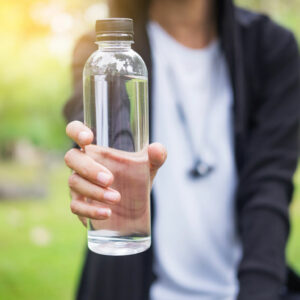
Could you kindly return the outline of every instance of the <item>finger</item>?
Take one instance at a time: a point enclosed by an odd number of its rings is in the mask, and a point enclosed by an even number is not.
[[[76,143],[80,146],[83,147],[92,143],[93,139],[93,134],[91,130],[85,125],[82,122],[78,121],[73,121],[69,123],[66,128],[66,134]]]
[[[119,192],[116,191],[110,188],[106,189],[99,187],[99,186],[92,183],[78,175],[79,174],[73,173],[69,178],[69,185],[71,189],[79,194],[92,199],[110,204],[114,204],[119,202],[121,197]]]
[[[150,166],[150,174],[151,180],[153,180],[156,174],[158,169],[162,166],[165,161],[167,157],[167,152],[164,146],[163,146],[159,143],[152,143],[148,148],[148,154]]]
[[[85,197],[79,194],[71,189],[70,190],[70,194],[72,199],[75,199],[79,201],[85,201]],[[87,220],[86,218],[81,216],[77,216],[78,218],[85,227],[87,227]]]
[[[112,184],[113,180],[113,176],[111,172],[106,168],[81,151],[75,148],[68,151],[65,156],[65,161],[66,165],[76,172],[82,177],[96,184],[101,186],[106,187]]]
[[[105,220],[111,216],[111,209],[107,207],[99,207],[94,205],[90,203],[81,201],[75,198],[71,201],[70,205],[71,211],[82,219],[82,217],[87,218],[101,220]]]

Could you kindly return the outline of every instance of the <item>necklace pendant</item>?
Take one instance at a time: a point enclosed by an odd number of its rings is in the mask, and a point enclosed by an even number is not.
[[[192,169],[189,171],[189,175],[192,179],[196,179],[207,176],[208,175],[214,170],[214,167],[202,161],[198,160],[197,160],[194,165]]]

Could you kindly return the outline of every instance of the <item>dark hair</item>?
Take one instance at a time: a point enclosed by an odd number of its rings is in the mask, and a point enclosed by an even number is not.
[[[145,18],[148,12],[149,5],[151,0],[112,0],[110,1],[109,2],[110,12],[110,16],[113,17],[125,17],[135,19]]]
[[[135,19],[133,20],[140,19],[146,19],[149,7],[151,0],[110,0],[109,2],[110,14],[111,17],[125,17]],[[219,21],[221,16],[221,12],[223,11],[223,7],[225,6],[225,2],[231,2],[231,0],[215,0],[217,20]]]

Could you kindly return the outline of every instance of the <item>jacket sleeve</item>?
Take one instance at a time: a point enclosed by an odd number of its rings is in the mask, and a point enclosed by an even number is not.
[[[65,117],[68,122],[75,120],[83,121],[83,95],[82,88],[83,90],[82,79],[82,74],[85,63],[90,55],[95,51],[97,47],[94,42],[95,38],[92,34],[85,34],[78,40],[75,46],[72,59],[72,69],[73,89],[72,96],[68,100],[65,105],[63,111]]]
[[[261,85],[259,94],[251,120],[251,129],[247,138],[244,163],[240,173],[240,180],[237,195],[238,224],[243,250],[243,254],[240,264],[238,274],[240,289],[238,300],[275,300],[280,299],[280,293],[285,281],[285,248],[289,230],[289,223],[288,206],[291,199],[293,189],[292,178],[297,164],[298,150],[298,128],[300,104],[299,54],[296,41],[290,32],[273,24],[266,26],[262,35],[260,71],[261,75]]]

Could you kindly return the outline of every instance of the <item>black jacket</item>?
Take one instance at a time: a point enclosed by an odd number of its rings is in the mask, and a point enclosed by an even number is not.
[[[235,8],[230,0],[224,0],[219,7],[219,30],[221,42],[229,66],[234,95],[234,130],[235,154],[239,177],[239,182],[236,197],[237,222],[243,248],[243,255],[237,275],[240,283],[239,300],[278,300],[286,282],[285,247],[289,231],[288,206],[293,192],[292,177],[296,167],[298,150],[297,145],[300,98],[300,65],[297,44],[292,33],[273,22],[266,16]],[[88,252],[83,271],[77,299],[126,300],[146,300],[151,282],[154,278],[152,271],[152,249],[144,253],[125,257],[105,257]],[[65,114],[69,120],[82,118],[82,69],[87,57],[95,50],[94,35],[87,35],[80,40],[75,49],[73,68],[75,93],[65,107]],[[136,19],[135,32],[135,49],[144,59],[148,67],[150,90],[151,86],[152,70],[150,49],[145,27],[146,18]],[[150,126],[151,124],[151,92],[150,94]]]

